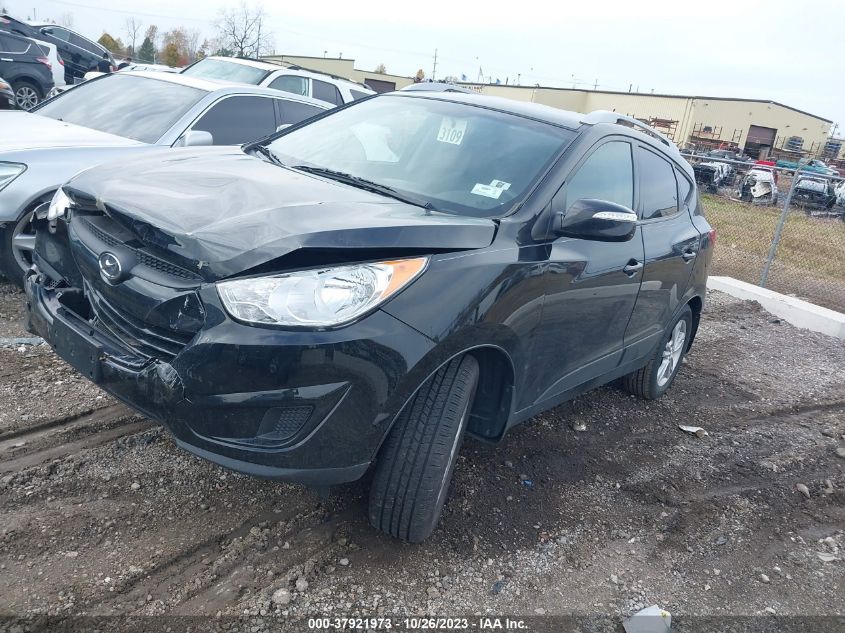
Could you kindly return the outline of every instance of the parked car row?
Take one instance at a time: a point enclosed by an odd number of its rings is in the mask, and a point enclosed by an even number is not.
[[[108,59],[112,68],[116,71],[116,65],[113,57],[109,51],[99,44],[67,28],[54,24],[27,22],[13,17],[8,14],[0,14],[0,31],[5,31],[34,40],[40,40],[56,46],[58,54],[63,61],[64,69],[64,83],[73,85],[75,78],[80,78],[105,58]],[[48,90],[41,95],[47,95]]]
[[[11,86],[15,99],[16,106],[22,109],[29,109],[35,106],[48,94],[55,84],[51,62],[48,57],[49,51],[31,39],[9,32],[0,30],[0,74]]]

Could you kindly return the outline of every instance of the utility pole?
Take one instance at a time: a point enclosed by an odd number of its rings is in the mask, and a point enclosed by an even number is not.
[[[594,86],[594,90],[597,90],[598,84],[598,79],[596,78]]]
[[[521,73],[518,73],[518,75],[516,85],[520,85]]]
[[[438,52],[435,48],[433,66],[431,78],[431,81],[435,81],[435,76],[437,64],[437,56]]]

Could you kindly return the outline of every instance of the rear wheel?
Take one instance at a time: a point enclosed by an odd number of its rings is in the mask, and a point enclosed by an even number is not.
[[[668,390],[675,378],[685,355],[692,329],[692,312],[688,304],[668,329],[659,345],[653,358],[642,368],[623,377],[623,386],[626,391],[642,398],[651,400],[659,398]]]
[[[21,80],[14,83],[12,87],[14,92],[17,107],[24,110],[29,110],[36,106],[43,98],[43,94],[39,88],[34,84],[26,80]]]
[[[464,434],[479,378],[479,365],[474,357],[467,355],[449,362],[424,384],[398,417],[379,454],[370,492],[369,513],[371,525],[390,535],[409,542],[421,542],[433,532],[439,520]]]

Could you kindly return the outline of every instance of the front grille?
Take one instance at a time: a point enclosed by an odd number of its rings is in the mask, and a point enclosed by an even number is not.
[[[196,275],[187,270],[139,250],[136,250],[135,254],[141,264],[168,275],[178,277],[182,279],[191,280],[199,279]]]
[[[126,346],[146,356],[163,360],[169,360],[176,356],[194,336],[192,334],[168,331],[142,322],[105,301],[103,297],[93,289],[89,289],[88,295],[96,318],[95,326],[121,341]]]
[[[111,247],[120,247],[133,253],[140,264],[159,273],[185,281],[202,281],[196,273],[155,256],[144,250],[130,246],[107,232],[84,215],[81,219],[86,229],[100,241]]]
[[[113,247],[121,245],[121,242],[112,236],[108,234],[86,218],[83,220],[87,228],[100,240],[108,245]]]

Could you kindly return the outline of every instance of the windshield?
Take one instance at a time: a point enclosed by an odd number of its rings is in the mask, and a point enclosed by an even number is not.
[[[112,74],[99,79],[91,80],[61,94],[33,111],[36,114],[98,130],[147,143],[155,143],[193,106],[208,93],[203,90],[166,81],[125,74]]]
[[[479,217],[494,217],[506,214],[540,177],[548,164],[573,137],[574,133],[553,125],[466,104],[423,98],[383,96],[361,102],[281,136],[267,145],[281,162],[288,166],[302,165],[340,172],[390,188],[411,198],[430,203],[436,210]]]
[[[219,80],[258,85],[267,74],[266,70],[248,65],[219,59],[207,58],[199,61],[182,71],[183,74],[214,80]]]

